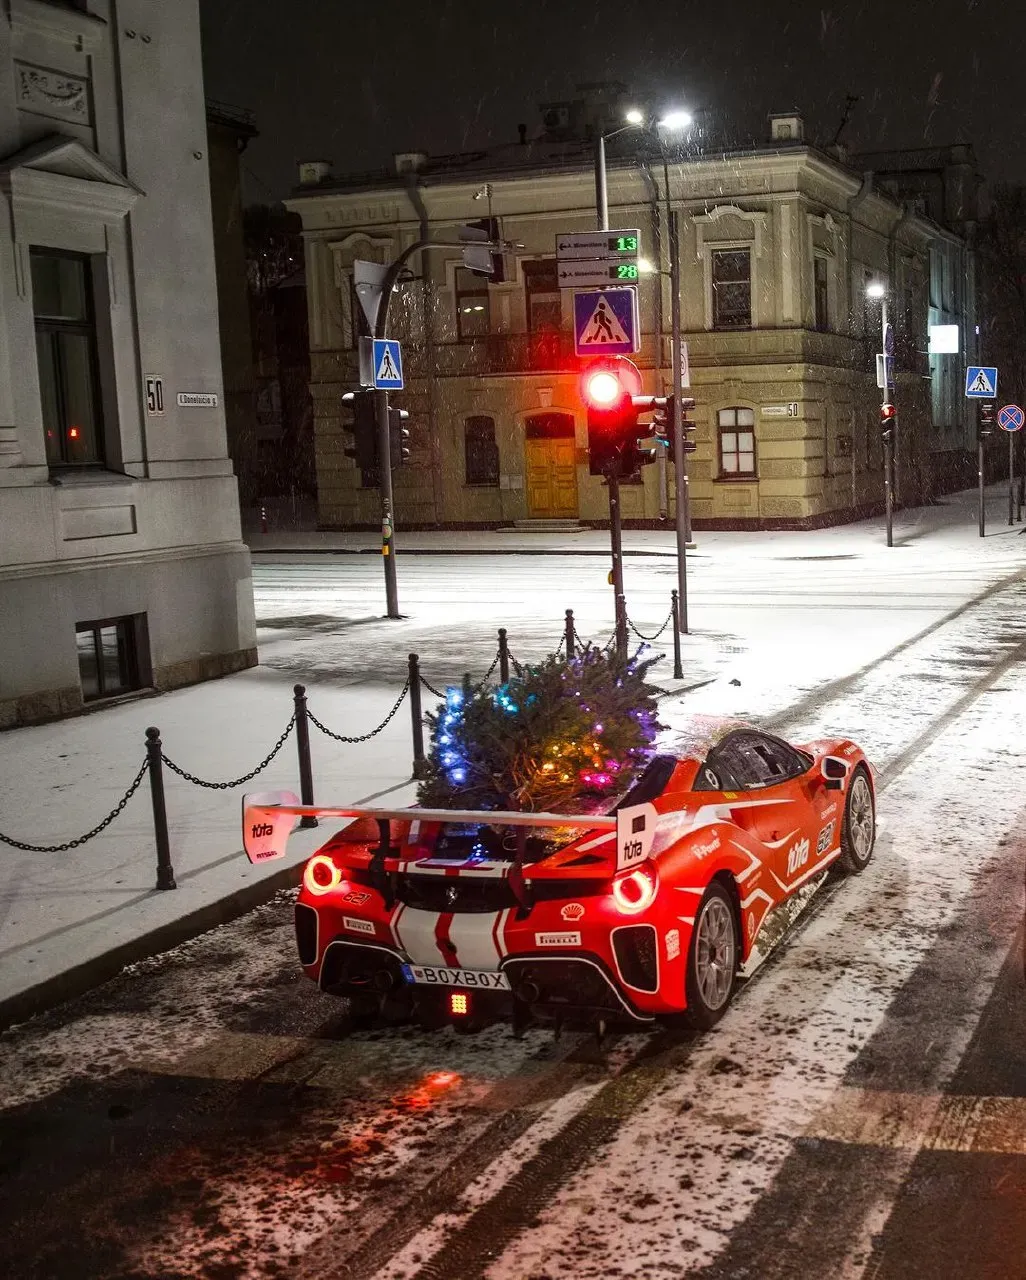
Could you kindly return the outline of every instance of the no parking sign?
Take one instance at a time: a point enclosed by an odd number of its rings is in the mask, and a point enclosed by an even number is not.
[[[1026,421],[1026,414],[1020,406],[1013,404],[1007,404],[998,411],[997,420],[999,427],[1006,432],[1013,433],[1021,429]]]

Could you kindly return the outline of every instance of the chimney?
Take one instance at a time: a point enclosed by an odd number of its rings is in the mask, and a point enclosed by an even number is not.
[[[770,137],[771,141],[785,144],[804,143],[804,123],[803,118],[796,110],[786,113],[778,113],[769,115],[770,125]]]
[[[321,160],[317,161],[299,162],[299,185],[304,186],[313,186],[331,178],[333,167],[332,162]]]
[[[428,154],[419,150],[405,153],[394,153],[394,167],[397,175],[419,172],[427,166]]]

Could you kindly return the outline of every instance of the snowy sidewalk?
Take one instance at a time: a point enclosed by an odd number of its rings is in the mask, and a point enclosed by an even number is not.
[[[502,598],[496,598],[493,563],[478,555],[461,564],[429,555],[439,538],[452,550],[464,535],[411,535],[427,554],[402,566],[403,591],[411,616],[398,624],[379,618],[380,568],[373,557],[361,555],[343,601],[325,555],[275,556],[302,568],[303,584],[256,585],[262,665],[252,671],[154,698],[145,698],[58,723],[0,733],[0,832],[24,842],[52,845],[77,837],[100,821],[121,798],[143,760],[145,727],[159,725],[166,754],[189,772],[211,781],[238,778],[268,753],[292,716],[292,684],[307,683],[311,711],[337,734],[363,735],[383,720],[401,690],[406,651],[415,648],[428,678],[438,685],[468,669],[480,678],[494,654],[494,623],[509,625],[522,661],[552,651],[568,592],[579,613],[581,635],[608,635],[609,591],[603,574],[560,564],[567,534],[533,535],[548,554],[503,571]],[[992,535],[977,537],[974,494],[956,495],[935,508],[898,513],[894,549],[884,547],[880,520],[807,534],[704,534],[690,562],[693,634],[684,638],[686,681],[674,683],[664,662],[660,682],[671,691],[692,688],[684,697],[663,699],[664,720],[700,709],[771,718],[826,682],[853,673],[1026,565],[1026,540],[999,522],[1001,489],[991,500]],[[258,902],[287,880],[324,835],[320,830],[296,833],[288,863],[252,868],[241,852],[239,803],[243,790],[299,789],[294,735],[256,780],[233,790],[198,788],[164,770],[176,891],[155,891],[156,859],[147,779],[111,826],[92,841],[61,853],[27,853],[0,844],[0,1026],[111,975],[120,965],[188,937]],[[381,796],[398,805],[413,802],[410,710],[406,701],[383,731],[361,744],[340,744],[311,729],[315,795],[322,802],[358,802]],[[629,586],[639,621],[654,631],[674,581],[673,530],[627,533],[628,543],[659,554],[632,563]],[[604,530],[569,535],[605,549]],[[490,551],[506,535],[465,535]],[[364,600],[369,603],[358,626],[342,616]],[[319,630],[301,619],[322,615],[337,621]]]

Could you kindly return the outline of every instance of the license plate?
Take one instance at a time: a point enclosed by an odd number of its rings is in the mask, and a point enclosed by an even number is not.
[[[476,971],[439,967],[403,965],[402,970],[406,981],[412,983],[466,988],[484,990],[510,990],[509,980],[505,974],[500,972]]]

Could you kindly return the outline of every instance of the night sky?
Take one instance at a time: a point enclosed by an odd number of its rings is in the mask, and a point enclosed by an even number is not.
[[[992,181],[1026,181],[1026,133],[1022,103],[1026,85],[1026,7],[1018,0],[875,0],[833,5],[802,0],[682,0],[648,4],[603,0],[458,0],[201,0],[207,96],[253,110],[261,133],[244,155],[248,200],[270,201],[283,197],[295,182],[297,159],[329,159],[340,173],[388,165],[393,151],[449,152],[517,140],[517,124],[538,125],[537,103],[572,97],[575,83],[615,78],[655,104],[674,101],[762,135],[767,111],[802,110],[811,140],[830,142],[841,119],[847,92],[861,96],[843,140],[855,149],[972,141],[984,173]]]

